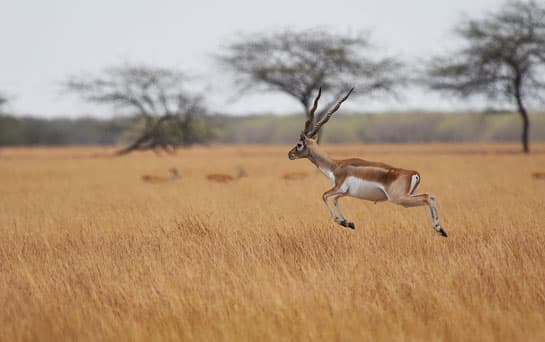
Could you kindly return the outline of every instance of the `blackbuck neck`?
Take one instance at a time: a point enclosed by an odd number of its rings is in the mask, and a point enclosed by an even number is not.
[[[324,152],[320,151],[317,146],[313,146],[309,151],[308,159],[329,179],[334,183],[334,177],[333,172],[336,167],[336,163]]]

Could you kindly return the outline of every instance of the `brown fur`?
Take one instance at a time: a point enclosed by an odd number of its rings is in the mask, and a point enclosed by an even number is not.
[[[392,190],[392,194],[398,194],[409,193],[410,189],[411,177],[416,174],[420,177],[419,172],[394,167],[384,163],[369,161],[357,158],[352,158],[340,160],[333,160],[319,150],[318,145],[314,139],[306,138],[305,140],[306,152],[301,151],[300,158],[307,158],[319,168],[324,169],[331,170],[335,177],[335,182],[337,187],[341,186],[347,177],[351,176],[370,181],[383,184],[387,190]],[[298,150],[295,148],[290,151],[291,155],[297,156]]]

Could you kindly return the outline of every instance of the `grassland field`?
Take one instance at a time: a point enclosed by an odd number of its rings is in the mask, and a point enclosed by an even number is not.
[[[444,239],[432,230],[424,208],[404,208],[387,203],[377,204],[349,198],[339,200],[346,216],[357,224],[354,232],[333,223],[320,197],[331,185],[307,160],[289,161],[286,154],[291,146],[218,146],[183,149],[172,155],[145,152],[111,158],[112,148],[22,148],[0,149],[0,341],[48,340],[53,341],[147,340],[256,341],[424,341],[545,341],[545,180],[531,178],[532,172],[545,172],[545,143],[532,144],[533,154],[522,155],[518,144],[402,145],[324,145],[334,158],[359,157],[419,171],[423,177],[419,190],[437,196],[440,218],[450,237]],[[228,183],[210,182],[205,175],[212,173],[236,174],[241,166],[248,176]],[[155,183],[142,182],[142,175],[166,177],[173,166],[181,173],[181,179]],[[305,172],[309,177],[290,181],[281,178],[288,172]]]

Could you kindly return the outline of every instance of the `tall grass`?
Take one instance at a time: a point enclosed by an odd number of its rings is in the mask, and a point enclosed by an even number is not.
[[[102,157],[104,149],[17,149],[0,151],[0,340],[297,340],[545,340],[545,181],[530,178],[532,171],[545,171],[545,144],[538,145],[532,155],[516,154],[518,145],[340,146],[326,148],[336,157],[358,156],[420,171],[423,177],[421,188],[438,196],[439,214],[450,238],[441,238],[429,225],[424,208],[405,208],[350,199],[340,200],[346,216],[356,223],[355,232],[333,224],[320,196],[331,185],[305,161],[288,161],[286,147],[224,147],[188,149],[173,156],[156,157],[150,152],[119,158]],[[208,172],[235,173],[238,164],[244,167],[249,176],[227,184],[211,183],[204,177]],[[180,181],[155,184],[141,182],[141,174],[164,174],[173,166],[183,174]],[[308,171],[311,176],[299,181],[284,181],[282,173]]]

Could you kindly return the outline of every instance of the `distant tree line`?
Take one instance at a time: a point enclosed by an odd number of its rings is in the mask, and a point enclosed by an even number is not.
[[[17,117],[6,114],[0,114],[0,146],[48,145],[114,145],[119,143],[120,139],[130,126],[133,120],[128,118],[105,120],[93,118],[63,119],[47,119],[31,117]]]
[[[499,142],[514,141],[519,138],[520,131],[517,125],[517,117],[510,113],[500,114],[474,113],[436,113],[412,113],[344,114],[331,121],[323,136],[323,141],[330,143],[414,143],[437,142]],[[130,117],[107,119],[86,118],[72,119],[58,119],[18,118],[0,114],[0,146],[49,145],[115,145],[131,143],[140,133],[142,124],[139,117]],[[212,115],[208,116],[208,127],[214,136],[207,142],[212,143],[243,144],[291,144],[301,125],[301,115],[287,115],[281,116],[267,115],[239,116]],[[530,118],[535,124],[530,137],[535,141],[545,141],[545,113],[531,113]]]

